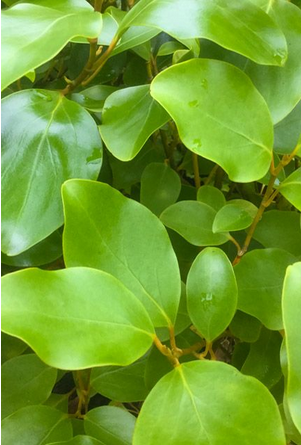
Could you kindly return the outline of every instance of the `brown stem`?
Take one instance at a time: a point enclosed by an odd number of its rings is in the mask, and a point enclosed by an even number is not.
[[[199,189],[201,185],[200,178],[199,165],[198,160],[198,156],[196,153],[192,153],[193,168],[194,174],[194,178],[195,186],[198,190]]]
[[[178,359],[173,353],[166,345],[162,344],[158,337],[156,335],[154,338],[154,343],[155,345],[162,354],[166,356],[174,367],[179,366],[180,364]]]

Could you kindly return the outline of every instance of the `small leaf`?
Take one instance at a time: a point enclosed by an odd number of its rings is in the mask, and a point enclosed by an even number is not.
[[[78,93],[73,93],[70,98],[88,110],[94,112],[101,112],[103,108],[105,101],[114,91],[118,88],[107,85],[95,85]]]
[[[260,250],[253,250],[243,256],[241,260],[234,268],[238,287],[238,309],[256,317],[269,329],[274,330],[278,330],[283,329],[281,305],[281,291],[286,269],[288,266],[296,261],[295,257],[287,252],[280,249],[264,249]]]
[[[152,344],[153,328],[145,310],[137,298],[114,277],[104,272],[86,268],[71,268],[52,272],[35,269],[28,269],[7,275],[2,280],[2,327],[3,331],[22,339],[32,348],[43,361],[53,367],[72,370],[104,365],[128,365],[144,354]]]
[[[150,163],[145,169],[142,175],[141,180],[140,202],[151,210],[155,214],[158,216],[169,206],[177,201],[181,188],[181,183],[179,175],[167,165],[158,163]]]
[[[67,440],[72,438],[72,428],[71,423],[66,414],[47,406],[28,406],[17,411],[2,421],[2,438],[3,444],[23,445],[27,444],[34,445],[45,445],[60,440]]]
[[[1,88],[3,89],[16,80],[54,57],[74,36],[82,36],[88,38],[95,38],[100,34],[102,25],[102,18],[100,13],[94,12],[92,7],[84,0],[47,1],[49,0],[18,4],[9,9],[2,12],[2,61],[3,67]]]
[[[195,59],[171,67],[160,73],[153,81],[151,87],[151,94],[168,112],[177,125],[180,137],[184,144],[192,151],[219,164],[228,174],[231,180],[238,182],[248,182],[257,180],[264,176],[268,170],[271,162],[273,141],[273,129],[270,115],[266,104],[247,76],[237,68],[227,63],[216,60],[200,59]]]
[[[279,411],[276,402],[266,387],[254,378],[245,376],[231,366],[224,363],[204,360],[185,363],[177,367],[161,379],[153,389],[146,400],[139,415],[134,435],[133,445],[156,445],[160,444],[171,445],[217,445],[225,443],[251,445],[285,445],[285,437]]]
[[[121,23],[118,31],[120,36],[129,26],[150,26],[158,28],[177,39],[183,39],[202,38],[211,40],[226,48],[230,49],[246,56],[258,63],[276,65],[283,65],[286,59],[287,53],[286,41],[283,34],[270,17],[257,7],[248,1],[242,2],[238,0],[233,1],[221,0],[214,2],[210,0],[189,0],[189,7],[181,0],[142,0],[127,14]]]
[[[2,332],[1,333],[1,363],[3,363],[11,359],[20,355],[26,350],[28,346],[22,341],[19,339],[6,334]]]
[[[248,314],[238,310],[235,315],[230,324],[229,328],[233,335],[239,339],[244,342],[254,342],[258,340],[261,332],[262,325],[258,319]]]
[[[290,413],[294,423],[301,434],[301,401],[300,397],[301,385],[301,355],[300,351],[301,337],[300,321],[301,317],[301,262],[298,262],[287,269],[283,287],[283,298],[282,302],[283,314],[283,321],[285,332],[287,355],[287,376],[286,389],[287,401]]]
[[[2,380],[2,417],[6,417],[19,409],[29,405],[36,405],[44,403],[50,395],[56,380],[57,374],[57,370],[46,365],[34,354],[28,354],[13,358],[5,363],[1,368]]]
[[[206,204],[213,208],[214,210],[218,211],[226,204],[226,200],[224,194],[217,188],[212,186],[204,185],[198,189],[197,196],[197,200]]]
[[[2,211],[2,251],[8,255],[17,255],[31,247],[46,237],[63,224],[63,211],[60,191],[62,183],[67,179],[74,177],[96,179],[100,170],[102,159],[102,150],[101,141],[97,127],[94,121],[87,111],[77,104],[64,98],[59,92],[46,90],[24,90],[6,97],[2,102],[2,191],[3,202]]]
[[[193,245],[200,246],[221,245],[228,241],[230,235],[226,234],[217,234],[213,233],[212,227],[216,212],[213,208],[206,204],[198,201],[181,201],[170,206],[160,216],[161,221],[168,227],[174,230]]]
[[[105,445],[131,445],[136,419],[134,416],[124,409],[112,406],[102,406],[89,411],[85,416],[84,425],[86,433],[100,440]]]
[[[164,109],[157,103],[153,99],[150,95],[148,85],[142,85],[119,90],[110,95],[105,102],[102,117],[102,124],[100,128],[101,135],[108,149],[114,156],[123,161],[128,161],[134,158],[141,149],[149,137],[153,133],[167,122],[170,118]]]
[[[301,102],[299,102],[290,114],[288,114],[286,118],[280,121],[274,128],[274,134],[275,138],[274,143],[274,151],[279,154],[289,154],[293,151],[297,144],[301,133]]]
[[[280,185],[278,189],[283,196],[300,211],[301,211],[301,167],[295,171],[283,181]]]
[[[256,206],[250,202],[245,200],[239,199],[228,201],[226,205],[219,210],[216,215],[213,224],[213,232],[217,233],[229,231],[237,231],[245,229],[251,225],[256,215],[258,210]]]
[[[142,205],[125,197],[116,190],[106,184],[89,181],[73,180],[65,183],[63,187],[63,197],[66,219],[64,235],[64,254],[65,262],[68,267],[80,265],[101,269],[114,275],[137,296],[146,308],[155,326],[169,326],[173,324],[176,318],[180,297],[181,287],[180,276],[176,257],[165,229],[161,222],[147,209]]]
[[[192,265],[187,280],[187,304],[188,312],[193,323],[207,341],[211,342],[217,338],[227,327],[231,321],[235,313],[237,304],[237,288],[236,281],[232,266],[227,256],[221,249],[208,247],[199,254]]]
[[[67,441],[61,442],[57,442],[49,444],[50,445],[104,445],[103,442],[101,442],[94,438],[86,435],[78,435]]]

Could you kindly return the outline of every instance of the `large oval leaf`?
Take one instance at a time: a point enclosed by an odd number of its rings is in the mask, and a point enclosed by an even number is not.
[[[234,0],[230,2],[226,0],[190,0],[186,2],[179,0],[142,0],[126,15],[120,25],[119,34],[122,34],[129,26],[152,26],[160,29],[178,39],[203,38],[211,40],[228,49],[235,51],[248,57],[258,63],[276,65],[281,65],[285,62],[287,51],[285,38],[281,31],[267,14],[247,0]]]
[[[293,421],[301,434],[301,401],[300,397],[301,389],[301,350],[300,352],[301,336],[300,320],[301,318],[301,263],[300,261],[287,269],[286,275],[283,288],[283,300],[282,304],[283,310],[283,322],[286,336],[287,364],[287,380],[286,389],[288,405]]]
[[[301,211],[301,167],[295,171],[284,180],[281,184],[278,189],[284,197],[300,211]]]
[[[150,95],[148,85],[142,85],[119,90],[109,96],[104,105],[102,117],[102,124],[100,128],[101,135],[107,147],[114,156],[123,161],[128,161],[134,158],[141,149],[151,134],[166,123],[170,118],[166,112]]]
[[[151,94],[168,112],[176,122],[180,137],[185,145],[192,151],[206,158],[216,162],[225,169],[231,179],[237,182],[248,182],[260,179],[267,173],[271,162],[273,142],[273,129],[270,115],[266,104],[247,76],[234,66],[221,61],[204,59],[195,59],[171,67],[162,72],[153,80],[151,87]]]
[[[232,266],[227,256],[221,249],[208,247],[199,254],[192,265],[187,278],[187,304],[188,312],[193,323],[207,341],[211,342],[219,336],[227,327],[230,323],[236,310],[237,300],[237,288],[236,281]]]
[[[67,179],[74,177],[97,179],[101,164],[101,141],[97,127],[94,121],[87,111],[77,104],[64,98],[60,93],[46,90],[25,90],[9,96],[3,100],[2,111],[2,195],[3,199],[2,214],[2,250],[9,255],[16,255],[26,250],[49,235],[63,223],[63,211],[60,193],[61,184]]]
[[[238,288],[238,308],[242,311],[254,316],[260,320],[268,329],[275,330],[283,329],[281,303],[281,291],[286,269],[289,265],[294,263],[296,259],[292,254],[280,249],[264,249],[260,250],[255,250],[251,251],[242,257],[241,261],[234,267]]]
[[[125,197],[116,190],[106,184],[90,181],[72,180],[65,183],[63,187],[63,197],[65,209],[64,254],[65,261],[67,266],[83,265],[104,270],[114,275],[130,289],[142,302],[146,308],[155,326],[169,326],[173,324],[176,318],[180,298],[181,286],[178,264],[167,233],[163,225],[147,208],[136,202]]]
[[[2,13],[2,79],[1,88],[3,89],[16,80],[51,59],[75,36],[82,36],[88,38],[95,38],[100,34],[102,25],[102,18],[100,13],[94,12],[92,7],[84,0],[66,0],[62,1],[54,0],[30,2],[18,4]]]
[[[29,405],[37,405],[45,402],[50,395],[57,378],[57,370],[46,365],[34,354],[26,354],[11,359],[4,364],[1,369],[2,389],[2,408],[1,413],[2,417],[6,417],[19,409]]]
[[[234,368],[222,362],[202,361],[196,361],[183,364],[162,378],[153,389],[145,402],[139,415],[134,435],[133,445],[157,445],[161,443],[167,445],[220,445],[225,443],[251,445],[285,445],[285,438],[280,415],[275,401],[267,389],[260,382],[253,378],[244,376]]]
[[[29,269],[6,275],[2,280],[2,331],[23,339],[32,348],[43,361],[53,367],[72,370],[104,365],[128,365],[144,354],[151,345],[154,331],[146,311],[136,297],[115,278],[104,272],[86,268],[72,268],[52,272],[35,269]]]

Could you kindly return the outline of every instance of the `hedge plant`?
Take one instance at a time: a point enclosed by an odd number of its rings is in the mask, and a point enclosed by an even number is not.
[[[61,0],[2,1],[2,150],[2,346],[3,416],[2,436],[4,445],[160,445],[272,445],[301,444],[301,164],[301,14],[299,1],[271,0]]]

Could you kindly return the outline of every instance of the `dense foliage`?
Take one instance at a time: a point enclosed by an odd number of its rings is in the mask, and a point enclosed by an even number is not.
[[[2,346],[3,418],[2,433],[3,445],[161,445],[301,445],[301,165],[301,19],[300,2],[283,0],[30,0],[18,1],[2,1],[2,145]]]

